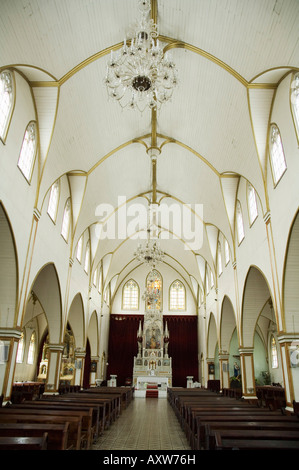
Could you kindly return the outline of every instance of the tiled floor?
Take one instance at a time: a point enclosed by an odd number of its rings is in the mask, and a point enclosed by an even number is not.
[[[168,450],[172,449],[179,450],[190,450],[187,440],[173,411],[166,398],[134,398],[128,408],[122,412],[120,416],[103,434],[93,446],[93,450]]]

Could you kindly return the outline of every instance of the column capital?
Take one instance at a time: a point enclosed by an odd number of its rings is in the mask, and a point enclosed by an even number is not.
[[[239,351],[240,355],[243,354],[241,355],[246,355],[253,354],[254,350],[254,348],[252,347],[239,347]]]
[[[64,344],[57,344],[51,343],[53,344],[48,344],[48,349],[52,352],[62,352],[64,349]]]
[[[268,211],[264,214],[263,218],[265,223],[268,224],[269,224],[271,219],[271,215],[270,211]]]
[[[0,338],[9,340],[10,339],[15,339],[19,340],[21,337],[22,332],[20,328],[0,328]]]
[[[39,221],[41,217],[41,212],[35,207],[33,211],[33,215],[36,221]]]

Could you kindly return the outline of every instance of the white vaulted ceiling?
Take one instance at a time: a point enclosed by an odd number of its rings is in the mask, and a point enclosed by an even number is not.
[[[120,195],[132,203],[138,201],[146,205],[151,192],[151,167],[144,143],[149,144],[154,125],[159,145],[166,141],[157,162],[157,183],[158,199],[179,204],[203,204],[203,242],[201,250],[185,250],[182,240],[162,240],[161,244],[167,255],[167,262],[185,276],[191,276],[201,283],[202,279],[197,254],[214,269],[217,238],[219,231],[227,238],[233,254],[233,229],[236,192],[240,175],[250,181],[258,193],[263,211],[267,212],[264,180],[266,134],[272,97],[279,81],[288,71],[299,64],[299,43],[298,38],[299,0],[151,0],[156,13],[160,41],[170,48],[178,71],[179,84],[171,101],[153,116],[150,110],[145,112],[122,110],[118,104],[108,99],[104,83],[107,59],[110,49],[122,42],[129,27],[138,16],[137,0],[1,0],[0,31],[0,68],[11,66],[20,71],[32,86],[41,132],[40,156],[42,167],[38,205],[42,205],[45,195],[55,180],[67,173],[72,191],[75,226],[74,247],[83,232],[97,223],[96,210],[99,204],[108,203],[117,209]],[[92,243],[94,268],[107,253],[114,253],[107,274],[107,280],[119,273],[118,284],[134,264],[133,255],[137,240],[113,240]]]

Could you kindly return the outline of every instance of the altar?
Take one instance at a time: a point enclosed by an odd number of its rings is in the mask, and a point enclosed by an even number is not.
[[[163,316],[162,312],[156,309],[151,309],[145,312],[143,327],[139,322],[139,329],[137,333],[138,351],[137,357],[134,357],[133,376],[133,385],[135,388],[135,397],[145,397],[147,389],[155,384],[158,391],[158,397],[167,397],[167,388],[172,386],[172,361],[168,354],[169,333],[167,323],[163,329]]]

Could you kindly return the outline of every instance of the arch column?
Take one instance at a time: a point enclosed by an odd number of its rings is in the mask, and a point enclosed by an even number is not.
[[[283,334],[277,337],[280,347],[283,372],[285,394],[286,398],[286,409],[293,412],[293,400],[299,401],[299,393],[298,389],[299,377],[299,334]]]
[[[208,358],[206,359],[207,369],[207,375],[208,379],[206,380],[214,380],[215,376],[215,369],[214,358]]]
[[[48,370],[47,379],[45,387],[45,394],[58,394],[61,365],[62,355],[64,348],[64,344],[49,344],[48,347],[49,360],[48,365]]]
[[[3,401],[4,403],[9,400],[11,395],[15,368],[17,351],[18,347],[18,343],[21,337],[21,330],[12,328],[2,328],[0,331],[0,396],[3,392]]]
[[[75,370],[74,385],[78,385],[82,388],[83,380],[83,375],[85,360],[86,352],[82,350],[75,350]]]
[[[220,387],[221,389],[225,388],[229,388],[230,383],[229,376],[229,354],[222,352],[219,353],[220,377]]]
[[[250,347],[241,347],[239,349],[240,355],[240,359],[242,375],[242,397],[245,399],[257,399],[256,393],[256,389],[254,371],[254,360],[253,356],[254,348]]]
[[[100,357],[98,356],[91,356],[91,361],[90,380],[90,385],[92,386],[96,384],[96,382],[95,381],[98,376],[99,372],[99,367]]]

